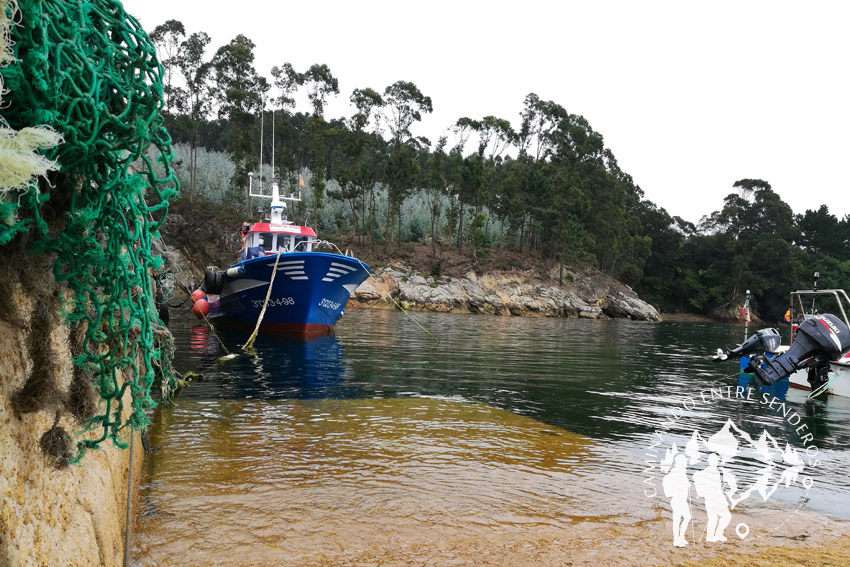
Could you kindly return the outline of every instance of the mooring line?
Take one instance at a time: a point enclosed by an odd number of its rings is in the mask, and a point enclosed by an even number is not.
[[[267,292],[262,309],[259,316],[257,323],[253,332],[246,343],[242,346],[242,350],[249,354],[253,352],[253,344],[257,336],[269,301],[273,286],[273,284],[277,271],[278,263],[283,251],[279,248],[278,254],[274,265]]]
[[[231,354],[220,338],[217,334],[213,326],[210,322],[206,315],[199,309],[198,311],[201,315],[215,339],[216,339],[222,348],[226,353],[227,357],[233,356]]]
[[[806,399],[811,399],[821,395],[826,392],[838,376],[838,373],[833,373],[833,376],[826,382],[817,388],[812,390]]]
[[[439,344],[440,340],[417,321],[386,291],[386,297],[399,309],[423,331]],[[355,257],[350,256],[355,260],[364,268],[370,278],[376,282],[378,281],[362,261]]]
[[[133,480],[134,470],[134,446],[135,432],[131,427],[130,432],[129,455],[128,484],[125,526],[125,543],[123,563],[123,567],[128,567],[129,563],[130,544],[131,534],[132,510]]]
[[[740,374],[746,374],[745,372],[741,371],[726,375],[720,376],[712,379],[717,380],[722,380],[738,376],[740,376]]]

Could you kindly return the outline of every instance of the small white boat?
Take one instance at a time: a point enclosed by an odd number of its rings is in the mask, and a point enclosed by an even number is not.
[[[817,289],[817,280],[819,275],[816,271],[813,288],[808,290],[799,290],[791,293],[791,306],[785,318],[791,322],[790,343],[793,344],[797,329],[800,323],[821,313],[831,313],[838,317],[849,327],[848,312],[850,308],[850,298],[843,289]],[[840,358],[825,365],[799,370],[790,375],[789,379],[792,387],[808,390],[825,388],[828,394],[850,397],[850,351]]]

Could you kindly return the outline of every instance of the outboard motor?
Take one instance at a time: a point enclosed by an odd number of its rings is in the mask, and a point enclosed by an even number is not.
[[[753,371],[758,382],[767,385],[771,385],[801,369],[822,364],[839,358],[850,349],[850,329],[838,318],[830,314],[813,316],[799,325],[794,342],[786,352],[772,359],[760,355],[752,356],[749,366]],[[752,342],[752,337],[745,344]]]
[[[780,345],[781,339],[779,332],[773,328],[759,330],[738,347],[724,351],[718,348],[717,354],[714,358],[717,360],[725,360],[731,356],[736,357],[744,356],[761,355],[765,353],[775,353]]]

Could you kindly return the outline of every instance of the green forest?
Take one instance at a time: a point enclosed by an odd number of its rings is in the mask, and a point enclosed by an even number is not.
[[[720,211],[708,212],[697,225],[668,214],[664,208],[644,198],[644,194],[585,118],[532,93],[518,102],[519,118],[460,116],[437,141],[412,135],[413,128],[432,108],[432,100],[411,81],[367,86],[342,94],[330,67],[318,63],[300,71],[284,61],[262,77],[254,67],[254,43],[242,34],[215,50],[204,32],[187,33],[182,23],[171,19],[151,32],[164,68],[165,123],[173,141],[182,202],[232,208],[255,220],[260,218],[248,195],[248,182],[266,184],[276,174],[284,191],[303,191],[304,198],[293,219],[314,226],[321,236],[344,232],[372,245],[392,246],[409,240],[428,244],[433,248],[453,246],[469,255],[471,262],[495,248],[536,255],[564,265],[597,269],[628,284],[664,312],[714,314],[741,304],[746,290],[751,290],[759,316],[767,322],[782,319],[791,290],[810,286],[813,271],[821,274],[820,287],[850,287],[850,215],[840,220],[824,204],[796,214],[763,178],[732,180]],[[351,116],[332,118],[324,116],[329,99],[346,95],[354,108]],[[297,100],[307,101],[306,111],[296,111]],[[682,197],[687,197],[688,180],[682,179]]]

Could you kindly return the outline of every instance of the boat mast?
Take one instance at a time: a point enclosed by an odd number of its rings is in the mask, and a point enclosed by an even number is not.
[[[285,218],[285,213],[287,206],[286,201],[297,202],[301,201],[301,192],[297,196],[294,194],[281,196],[280,189],[277,179],[273,179],[272,186],[271,195],[267,195],[259,193],[249,193],[252,197],[271,198],[271,210],[269,222],[273,225],[288,224],[293,224]]]
[[[271,198],[271,202],[270,206],[271,210],[269,222],[273,225],[290,224],[292,223],[285,218],[285,213],[287,206],[285,201],[301,201],[301,197],[300,190],[297,198],[294,194],[287,196],[281,197],[278,180],[274,173],[274,133],[275,129],[274,118],[274,109],[272,112],[272,188],[271,195],[266,195],[262,194],[262,183],[263,133],[264,126],[263,113],[261,110],[261,133],[260,156],[260,187],[257,194],[253,193],[249,190],[249,196],[267,198]]]
[[[261,134],[260,151],[259,176],[260,190],[262,190],[263,164],[264,128],[264,97],[261,110]]]

